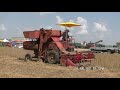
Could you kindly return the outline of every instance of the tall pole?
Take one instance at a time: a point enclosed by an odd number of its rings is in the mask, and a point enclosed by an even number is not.
[[[68,41],[67,40],[68,34],[66,25],[65,26],[66,37],[66,47],[68,45]]]

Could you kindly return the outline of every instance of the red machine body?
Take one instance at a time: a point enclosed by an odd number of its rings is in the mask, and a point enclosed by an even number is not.
[[[68,66],[76,66],[78,62],[79,63],[80,63],[84,61],[85,62],[91,62],[91,61],[95,56],[91,51],[87,52],[75,52],[74,49],[75,47],[70,45],[70,43],[72,40],[72,38],[68,37],[68,31],[66,30],[63,32],[60,31],[62,30],[48,30],[41,28],[43,29],[32,31],[24,31],[23,33],[26,39],[27,38],[31,39],[31,41],[25,41],[23,44],[23,48],[29,50],[33,50],[35,55],[34,58],[38,58],[38,60],[41,59],[45,62],[52,63],[60,63],[61,65]],[[26,57],[28,58],[28,54]],[[66,36],[67,34],[67,38]]]

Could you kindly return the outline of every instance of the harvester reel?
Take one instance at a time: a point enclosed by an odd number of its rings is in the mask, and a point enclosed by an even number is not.
[[[49,63],[54,64],[58,63],[59,59],[59,53],[55,52],[57,51],[52,50],[47,52],[47,56],[46,59],[48,60],[45,60]]]
[[[25,57],[25,61],[29,61],[33,59],[32,58],[30,54],[26,54]]]

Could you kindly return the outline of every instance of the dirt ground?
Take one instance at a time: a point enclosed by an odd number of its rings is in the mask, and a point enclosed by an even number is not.
[[[41,62],[32,61],[26,62],[24,60],[20,60],[17,58],[24,57],[24,56],[26,53],[30,53],[33,54],[33,52],[21,49],[5,47],[0,47],[0,78],[120,78],[120,54],[96,54],[96,59],[92,61],[92,65],[90,66],[97,66],[104,67],[104,70],[82,70],[75,67],[68,67],[62,66],[55,64],[49,64]]]

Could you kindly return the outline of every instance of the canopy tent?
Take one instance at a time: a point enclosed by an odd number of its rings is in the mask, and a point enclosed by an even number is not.
[[[1,40],[0,41],[1,42],[9,42],[9,40],[5,39]]]

